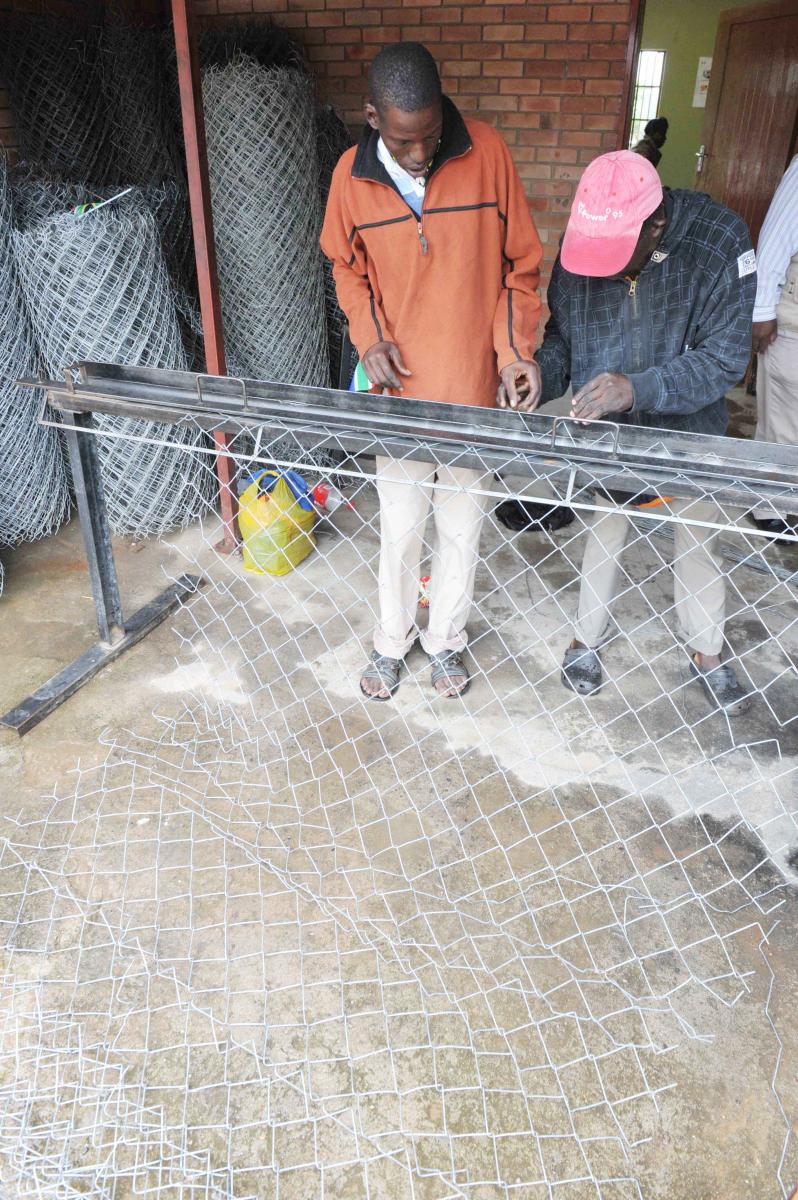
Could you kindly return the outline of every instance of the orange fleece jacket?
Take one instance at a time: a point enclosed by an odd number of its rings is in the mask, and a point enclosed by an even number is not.
[[[339,302],[349,322],[351,338],[361,357],[376,341],[396,342],[411,373],[404,381],[403,396],[481,406],[494,406],[500,370],[513,362],[533,359],[541,305],[538,293],[541,246],[515,166],[505,142],[488,124],[463,119],[452,102],[445,98],[442,141],[429,176],[420,221],[396,189],[376,154],[378,133],[368,129],[358,146],[344,153],[334,172],[321,238],[322,250],[332,262]]]

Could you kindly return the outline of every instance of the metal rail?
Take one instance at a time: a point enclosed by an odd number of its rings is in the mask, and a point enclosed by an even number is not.
[[[755,498],[769,500],[777,512],[798,512],[798,447],[664,430],[605,421],[581,423],[568,418],[421,401],[410,398],[353,393],[263,381],[86,362],[66,371],[64,380],[28,379],[21,383],[46,390],[50,405],[63,413],[95,411],[172,423],[190,417],[210,432],[252,430],[273,424],[281,432],[290,431],[301,441],[345,447],[351,454],[383,453],[467,464],[472,460],[506,475],[561,475],[564,469],[589,472],[591,481],[622,490],[667,486],[677,495],[698,495],[710,489],[718,502],[749,506]]]

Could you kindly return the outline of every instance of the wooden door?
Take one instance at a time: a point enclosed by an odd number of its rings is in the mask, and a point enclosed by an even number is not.
[[[714,51],[710,84],[703,128],[704,158],[702,167],[700,158],[695,186],[740,214],[747,221],[755,243],[764,217],[793,151],[798,123],[798,0],[783,0],[721,13]]]

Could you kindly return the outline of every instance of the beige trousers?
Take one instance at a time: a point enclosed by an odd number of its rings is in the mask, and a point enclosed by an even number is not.
[[[467,643],[466,625],[471,609],[482,522],[491,500],[468,489],[491,487],[493,476],[477,471],[413,461],[376,457],[376,478],[380,507],[379,622],[373,638],[376,652],[398,659],[404,658],[420,632],[421,646],[429,654],[463,649]],[[420,565],[424,543],[424,530],[431,507],[436,536],[432,559],[428,628],[419,632],[417,622]]]
[[[777,309],[777,337],[772,346],[758,356],[757,383],[758,420],[756,437],[765,441],[798,444],[798,255],[790,265]]]
[[[725,612],[725,582],[721,559],[715,548],[718,531],[674,522],[674,597],[680,637],[694,650],[706,654],[719,654],[723,644]],[[595,500],[603,509],[593,514],[583,559],[577,623],[575,637],[587,647],[597,648],[609,632],[611,606],[616,598],[620,556],[627,540],[630,524],[626,511],[598,495]],[[717,507],[710,502],[690,499],[673,501],[657,510],[702,521],[718,521],[720,517]]]
[[[796,445],[798,441],[798,254],[789,266],[777,309],[777,336],[775,342],[763,353],[758,355],[757,374],[757,401],[758,417],[756,438],[764,441]],[[757,518],[772,518],[778,516],[769,505],[761,505],[754,510]]]

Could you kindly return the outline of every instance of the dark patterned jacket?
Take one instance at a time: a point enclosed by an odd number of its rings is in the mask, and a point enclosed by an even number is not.
[[[756,290],[755,259],[747,226],[741,218],[703,193],[665,189],[665,200],[668,223],[658,249],[635,281],[586,277],[566,272],[557,258],[547,293],[551,314],[537,358],[542,370],[544,403],[563,394],[570,382],[574,391],[603,371],[624,373],[631,379],[635,396],[633,409],[611,419],[641,425],[715,434],[725,433],[729,416],[724,394],[743,377],[751,351],[751,319]]]

